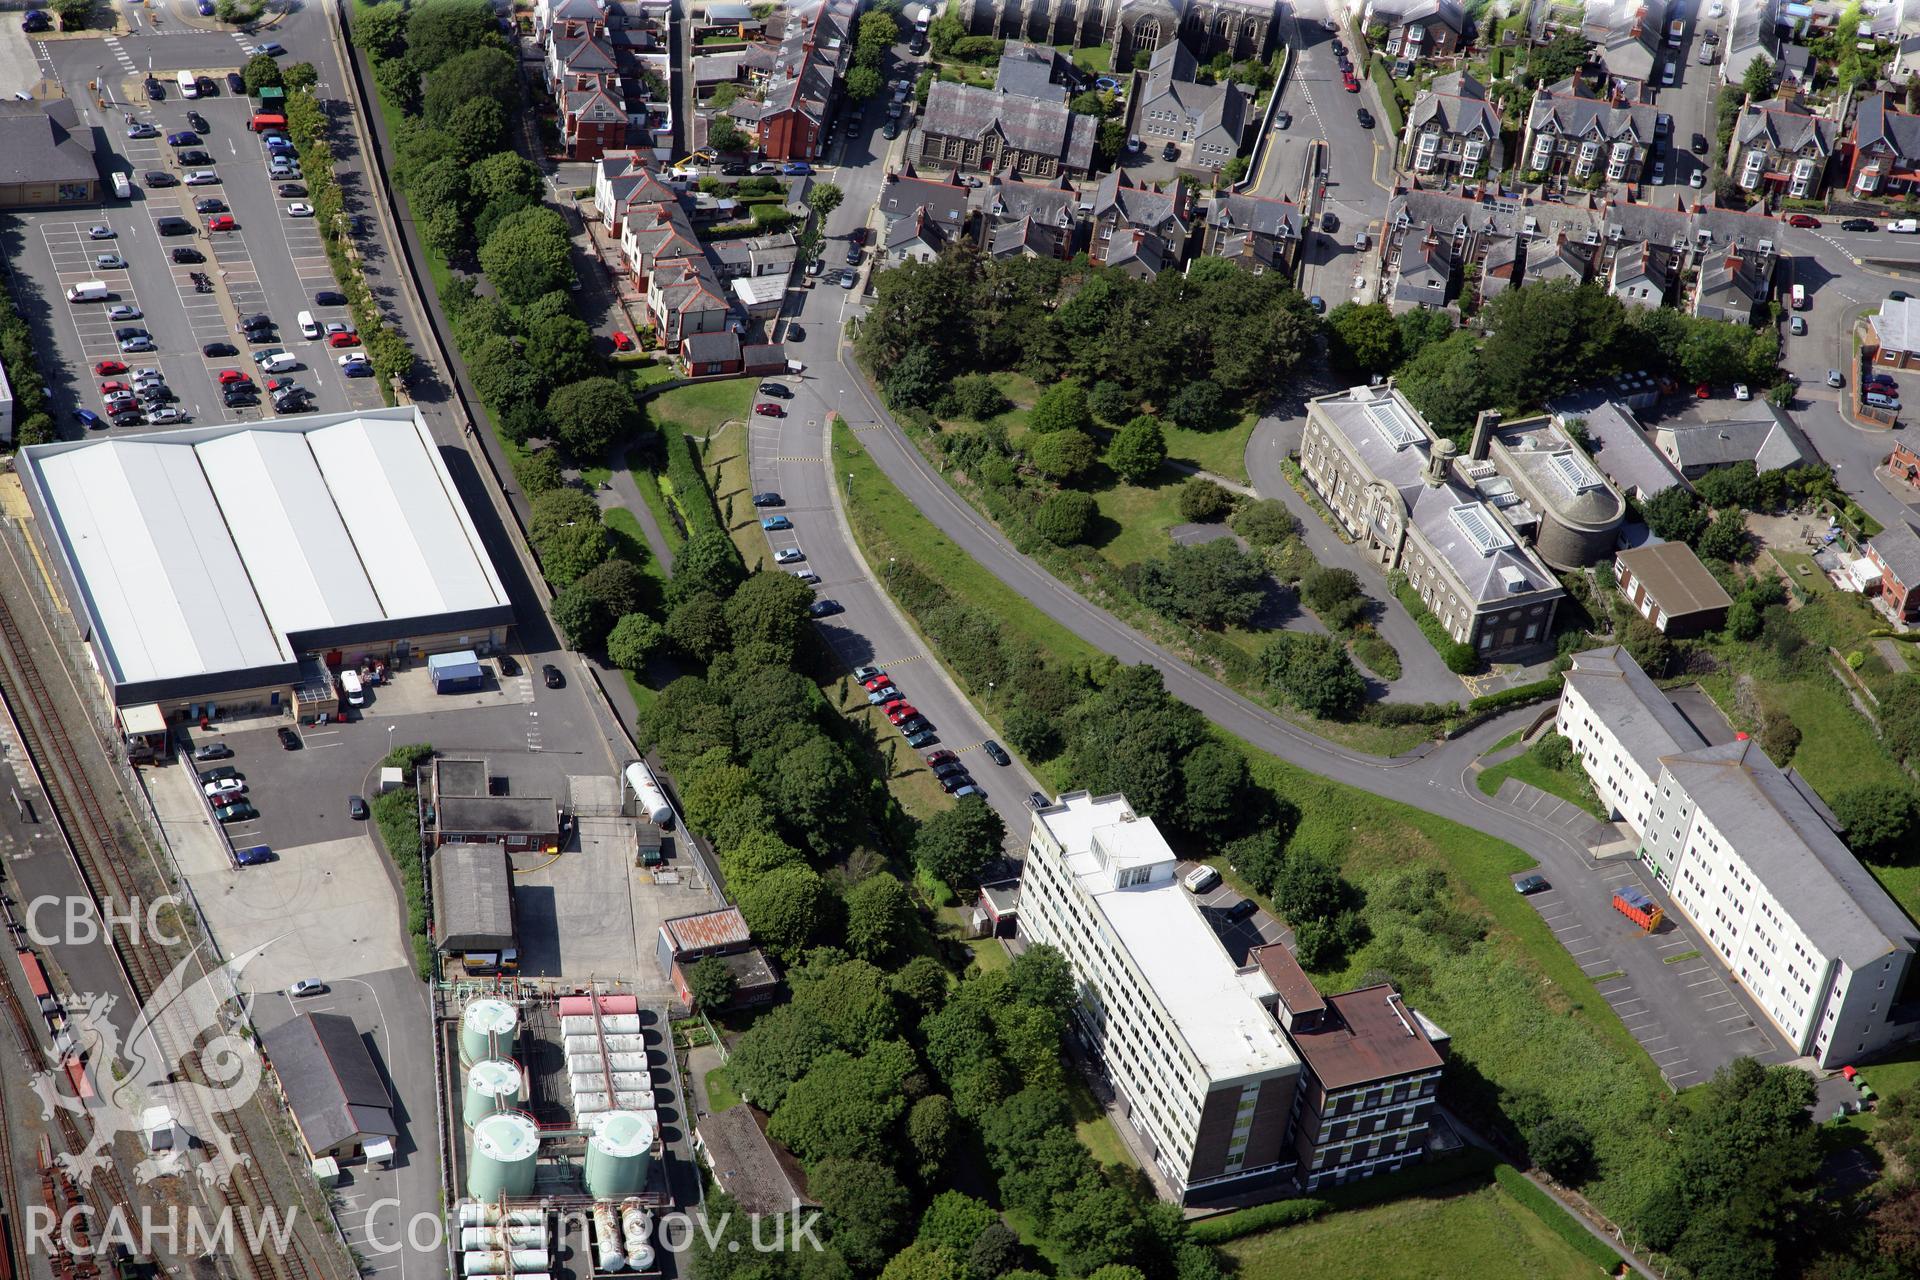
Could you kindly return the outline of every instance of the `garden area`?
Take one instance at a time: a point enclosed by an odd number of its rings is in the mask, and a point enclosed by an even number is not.
[[[1549,732],[1513,759],[1484,768],[1477,775],[1476,784],[1481,792],[1490,796],[1496,795],[1505,779],[1513,778],[1579,806],[1603,821],[1608,815],[1595,793],[1584,769],[1573,755],[1571,744],[1559,734]]]

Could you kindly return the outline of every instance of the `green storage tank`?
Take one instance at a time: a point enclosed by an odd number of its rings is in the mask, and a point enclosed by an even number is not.
[[[517,1031],[519,1016],[516,1007],[505,1000],[488,997],[472,1000],[464,1010],[461,1021],[460,1042],[463,1065],[505,1056],[511,1052],[513,1039]]]
[[[503,1194],[511,1198],[524,1198],[532,1193],[539,1142],[537,1126],[530,1116],[517,1112],[500,1112],[482,1118],[473,1127],[469,1153],[468,1192],[472,1198],[486,1202],[495,1201]]]
[[[599,1118],[587,1143],[585,1166],[585,1180],[588,1193],[597,1199],[608,1199],[633,1194],[643,1189],[647,1180],[657,1128],[654,1112],[610,1111]]]
[[[462,1119],[469,1128],[488,1115],[511,1108],[518,1101],[524,1074],[515,1062],[504,1060],[483,1060],[472,1065],[468,1071]]]

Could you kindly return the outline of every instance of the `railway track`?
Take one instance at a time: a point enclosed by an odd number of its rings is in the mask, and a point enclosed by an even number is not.
[[[117,865],[118,834],[91,782],[9,602],[0,595],[0,695],[18,733],[136,1003],[144,1006],[179,961],[155,940],[124,937],[120,927],[105,922],[132,919],[136,903]],[[244,1159],[229,1180],[213,1189],[222,1208],[242,1217],[234,1239],[251,1280],[315,1280],[324,1275],[295,1238],[284,1252],[254,1247],[245,1236],[246,1215],[279,1210],[279,1201],[263,1174],[244,1124],[235,1123],[233,1137]],[[5,1005],[28,1060],[42,1061],[39,1039],[12,984],[5,982]],[[139,1221],[117,1169],[110,1166],[95,1175],[95,1184],[108,1200]],[[161,1047],[192,1082],[206,1083],[192,1044]],[[71,1112],[57,1108],[62,1140],[71,1154],[83,1150],[87,1142]],[[190,1132],[213,1132],[212,1116],[191,1114],[182,1118]],[[196,950],[191,957],[204,976],[205,966]],[[8,1185],[8,1204],[18,1203]]]

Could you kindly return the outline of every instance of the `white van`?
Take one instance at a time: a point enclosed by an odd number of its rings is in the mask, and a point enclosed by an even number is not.
[[[264,372],[275,374],[291,371],[299,368],[301,363],[298,357],[288,352],[283,352],[268,357],[260,363]]]
[[[1197,895],[1209,891],[1220,883],[1220,876],[1216,869],[1207,865],[1202,865],[1195,868],[1184,877],[1182,883],[1188,891]]]
[[[1804,284],[1796,283],[1791,288],[1791,308],[1797,311],[1807,309],[1808,305],[1806,290]]]
[[[177,82],[182,97],[188,99],[196,99],[200,97],[196,77],[189,71],[183,70],[178,73]]]
[[[132,195],[132,189],[129,177],[125,172],[116,171],[111,176],[112,187],[116,197],[122,199],[130,199]]]
[[[105,301],[113,295],[104,281],[85,281],[70,287],[66,293],[67,300],[74,302],[82,302]]]
[[[340,686],[348,705],[357,707],[364,705],[365,698],[363,688],[357,673],[347,668],[340,673]]]
[[[321,327],[310,311],[302,310],[297,314],[297,322],[304,337],[311,339],[318,339],[322,332]]]

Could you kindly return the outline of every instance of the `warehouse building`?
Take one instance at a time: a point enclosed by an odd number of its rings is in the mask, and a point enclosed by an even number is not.
[[[289,708],[334,695],[326,668],[499,645],[514,620],[511,602],[428,430],[413,406],[282,422],[240,423],[28,447],[16,462],[42,544],[86,636],[104,695],[125,721],[168,723]]]
[[[376,1151],[389,1153],[399,1136],[391,1095],[362,1035],[349,1017],[328,1012],[298,1016],[264,1033],[264,1044],[277,1086],[287,1104],[310,1159],[349,1159]]]
[[[518,961],[509,854],[501,844],[456,843],[443,846],[431,856],[436,916],[436,944],[448,963],[458,963],[469,974],[490,975],[517,970]]]

